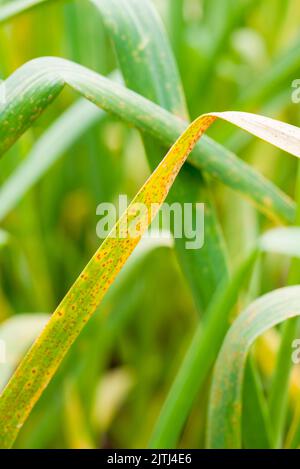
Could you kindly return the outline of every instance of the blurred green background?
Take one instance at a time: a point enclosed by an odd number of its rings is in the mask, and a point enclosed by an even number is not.
[[[110,291],[101,307],[72,348],[55,378],[42,397],[20,434],[16,446],[29,448],[124,447],[146,447],[160,410],[198,322],[198,315],[189,288],[172,249],[167,246],[153,246],[135,255]],[[62,151],[47,172],[1,221],[1,228],[10,235],[0,248],[0,323],[13,316],[28,313],[51,313],[99,245],[96,235],[96,206],[102,202],[115,202],[119,194],[127,194],[131,200],[150,173],[139,132],[111,116],[103,115],[93,126],[71,142],[66,151]],[[237,0],[231,3],[226,0],[155,0],[155,4],[167,31],[178,64],[191,117],[210,111],[239,110],[261,113],[300,126],[300,105],[291,102],[292,81],[300,76],[300,5],[298,0]],[[0,77],[4,79],[25,62],[40,56],[57,56],[67,58],[107,76],[118,68],[114,51],[99,14],[88,0],[75,0],[46,4],[0,26]],[[235,266],[260,232],[271,226],[269,221],[235,193],[214,180],[210,182],[229,253],[230,265]],[[292,157],[281,158],[280,151],[222,123],[215,125],[209,134],[257,169],[294,198],[297,164]],[[1,186],[35,147],[36,143],[78,98],[74,92],[66,88],[56,101],[0,161],[0,180]],[[255,296],[285,284],[289,265],[287,260],[274,255],[267,256],[255,275],[249,294]],[[180,441],[181,447],[203,447],[208,389],[206,385],[199,395]],[[27,335],[35,337],[37,324]],[[43,145],[40,157],[51,148]],[[22,324],[23,334],[32,324]]]

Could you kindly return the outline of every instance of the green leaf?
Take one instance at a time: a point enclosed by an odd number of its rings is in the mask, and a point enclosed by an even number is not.
[[[266,72],[261,74],[249,87],[244,87],[238,99],[235,104],[239,108],[248,108],[255,109],[256,108],[270,98],[279,89],[282,84],[290,83],[290,81],[298,71],[300,66],[299,49],[300,39],[298,35],[291,47],[281,53],[278,58],[276,58],[273,64],[267,68]]]
[[[242,428],[243,438],[243,446],[247,449],[270,449],[272,438],[270,417],[266,400],[260,378],[256,368],[254,360],[253,361],[251,356],[246,366],[243,390]]]
[[[4,153],[17,140],[67,84],[103,109],[134,125],[141,130],[154,137],[165,145],[171,145],[185,129],[187,124],[153,103],[115,83],[81,66],[65,60],[56,58],[40,58],[27,63],[19,69],[5,81],[7,104],[0,109],[0,154]],[[273,185],[223,147],[205,136],[193,152],[189,160],[195,167],[200,168],[230,187],[240,192],[250,199],[265,213],[273,217],[293,221],[295,214],[295,208],[293,202]],[[18,126],[14,127],[14,119],[16,114],[20,116]]]
[[[203,134],[217,118],[233,123],[282,149],[293,153],[299,157],[300,129],[293,126],[256,115],[236,112],[226,112],[224,113],[213,113],[201,116],[192,123],[179,138],[141,189],[115,227],[88,264],[54,313],[46,327],[22,362],[0,399],[0,416],[3,426],[3,432],[0,437],[0,447],[10,447],[34,405],[47,385],[74,341],[101,301],[107,290],[136,246],[167,196],[172,185],[187,157]],[[20,98],[18,91],[14,87],[10,90],[9,99],[21,99],[21,105],[29,101],[37,106],[36,114],[40,113],[46,99],[38,102],[27,93]],[[57,76],[49,85],[54,93],[58,91]],[[19,117],[20,125],[26,121],[24,108]],[[69,78],[69,68],[61,70],[64,79]],[[82,86],[82,75],[79,81],[75,80],[75,88]],[[147,212],[139,209],[137,204],[144,204],[147,208]],[[132,225],[137,232],[132,237],[130,229]],[[11,109],[2,113],[11,115]],[[18,79],[15,74],[13,82]],[[20,397],[20,389],[24,390]],[[27,79],[32,80],[32,76]]]
[[[73,144],[80,139],[83,134],[91,127],[102,119],[104,114],[96,106],[85,100],[81,99],[64,112],[47,130],[35,144],[26,158],[5,182],[0,189],[0,220],[2,220],[16,205],[22,197],[47,171],[67,150]]]
[[[176,64],[166,35],[159,18],[151,2],[147,0],[92,0],[99,11],[116,50],[117,58],[127,86],[134,91],[158,104],[175,115],[184,118],[188,116],[182,87]],[[223,277],[228,275],[227,260],[225,249],[220,227],[213,207],[212,198],[204,178],[198,173],[190,168],[185,168],[179,176],[168,198],[168,203],[193,203],[193,218],[197,209],[195,204],[200,200],[206,204],[205,225],[205,236],[207,241],[201,250],[185,250],[187,239],[185,235],[181,238],[175,238],[175,250],[184,275],[188,282],[198,310],[203,310],[209,302],[210,298],[219,282]],[[152,138],[147,135],[142,135],[150,167],[153,171],[165,152],[167,148],[160,145]]]
[[[238,298],[240,290],[250,273],[257,257],[257,252],[246,259],[234,273],[231,280],[225,280],[218,288],[204,317],[204,321],[198,326],[186,353],[180,368],[172,385],[155,426],[150,442],[150,448],[168,448],[176,446],[179,437],[196,397],[204,383],[221,347],[225,335],[230,325],[230,313]]]
[[[36,424],[29,433],[22,432],[22,446],[28,448],[46,448],[60,426],[60,417],[63,411],[64,403],[64,396],[61,392],[66,376],[70,377],[80,388],[80,394],[88,400],[90,411],[92,412],[96,389],[95,388],[99,380],[99,369],[102,376],[109,363],[112,351],[131,321],[136,310],[143,303],[146,286],[146,277],[142,283],[135,280],[142,278],[158,252],[165,251],[171,251],[174,247],[174,242],[169,232],[161,232],[152,237],[143,237],[104,298],[98,310],[82,332],[78,346],[71,349],[63,364],[39,402],[35,413],[32,417]],[[79,347],[84,345],[85,353],[78,352]]]
[[[280,289],[267,294],[253,302],[238,318],[234,323],[227,334],[215,366],[210,399],[208,425],[207,445],[211,448],[241,448],[242,444],[241,425],[242,403],[242,390],[245,365],[248,351],[256,339],[267,330],[290,318],[300,315],[300,287],[294,286]]]
[[[173,40],[180,54],[181,71],[186,83],[190,83],[187,97],[194,113],[198,108],[209,109],[215,108],[210,103],[215,102],[217,108],[229,106],[231,97],[239,90],[243,90],[240,96],[241,107],[247,105],[247,110],[254,109],[250,106],[267,105],[262,108],[267,112],[278,110],[285,112],[290,92],[287,88],[284,93],[278,94],[279,86],[283,86],[283,82],[291,82],[293,73],[297,70],[298,59],[295,50],[285,50],[281,59],[281,66],[277,67],[276,61],[269,54],[282,48],[282,41],[272,38],[277,30],[291,31],[297,26],[294,19],[285,17],[282,7],[283,0],[275,0],[273,15],[275,20],[272,25],[255,32],[257,25],[268,16],[268,7],[259,5],[258,0],[227,1],[219,8],[217,0],[205,0],[200,8],[197,2],[186,2],[182,0],[167,0],[168,6],[175,2],[179,7],[181,30],[176,33],[175,22],[173,26]],[[271,218],[280,219],[291,222],[295,221],[295,204],[274,186],[263,178],[249,166],[240,161],[229,153],[223,147],[204,137],[189,158],[188,164],[185,165],[169,197],[176,195],[174,199],[183,202],[178,186],[184,187],[180,181],[190,180],[193,190],[190,195],[188,184],[186,192],[191,199],[205,202],[208,209],[206,216],[206,250],[199,253],[186,253],[177,239],[176,243],[179,256],[179,267],[183,269],[186,278],[193,287],[196,302],[202,307],[209,303],[208,313],[219,309],[222,324],[215,324],[218,340],[213,340],[212,353],[214,362],[222,340],[230,322],[230,302],[234,300],[234,295],[239,293],[243,281],[247,280],[247,273],[251,271],[257,253],[253,254],[253,258],[244,271],[246,278],[240,278],[240,283],[236,291],[230,289],[231,285],[227,278],[213,299],[213,304],[209,304],[212,294],[220,282],[215,281],[222,278],[223,266],[223,248],[219,242],[221,238],[218,232],[216,216],[210,209],[211,196],[203,183],[204,179],[213,184],[216,192],[219,211],[226,228],[234,262],[238,256],[247,251],[247,236],[240,233],[239,218],[242,213],[244,231],[250,230],[253,242],[253,217],[249,217],[248,223],[244,223],[245,213],[238,207],[228,204],[232,209],[223,207],[223,193],[230,201],[237,199],[236,194],[216,185],[212,178],[216,178],[244,195],[258,206],[260,210]],[[114,88],[112,98],[108,97],[109,104],[106,103],[109,111],[119,115],[113,108],[112,103],[123,105],[125,119],[143,132],[143,136],[151,170],[163,158],[162,148],[169,147],[185,128],[187,116],[182,91],[175,91],[176,82],[181,85],[176,68],[164,36],[160,34],[162,30],[158,23],[160,18],[152,16],[154,10],[149,2],[133,0],[117,1],[95,0],[95,3],[104,5],[102,15],[108,31],[114,43],[126,80],[127,86],[138,93],[137,100],[143,95],[152,103],[159,104],[152,114],[144,115],[143,100],[140,108],[136,105],[135,114],[124,108],[124,100],[120,102]],[[88,64],[93,70],[107,70],[114,65],[106,40],[107,36],[102,27],[102,22],[91,5],[92,1],[78,2],[74,1],[67,4],[62,0],[53,8],[54,0],[11,0],[0,0],[0,22],[15,18],[19,14],[41,4],[45,5],[44,9],[37,10],[33,16],[27,15],[2,28],[3,50],[1,54],[2,70],[11,70],[26,58],[25,49],[19,49],[20,33],[23,27],[30,27],[33,32],[30,38],[30,56],[39,56],[44,45],[52,53],[61,52],[67,48],[68,56],[81,63]],[[52,415],[47,401],[50,393],[54,399],[58,389],[57,382],[74,377],[74,403],[78,397],[79,407],[84,401],[83,412],[87,413],[96,382],[95,378],[99,376],[99,367],[97,374],[95,365],[98,355],[102,366],[110,354],[106,342],[106,334],[109,329],[109,324],[114,324],[114,321],[107,321],[100,311],[101,322],[96,317],[86,330],[73,353],[68,356],[74,361],[68,362],[68,369],[64,366],[45,395],[23,432],[17,445],[26,446],[25,440],[31,437],[31,428],[37,436],[40,427],[35,420],[38,413],[44,421],[44,428],[52,419],[52,431],[48,437],[47,446],[59,430],[58,414]],[[242,438],[244,447],[269,446],[268,418],[265,399],[262,392],[260,379],[254,379],[255,362],[252,367],[246,369],[243,403],[243,423]],[[277,357],[277,369],[274,374],[271,390],[270,408],[275,434],[280,427],[282,441],[286,425],[289,421],[286,417],[287,404],[286,393],[288,386],[286,367],[282,366],[281,358],[284,357],[284,364],[291,365],[287,352],[291,333],[290,324],[296,324],[296,320],[288,320],[282,328],[282,345]],[[57,198],[60,192],[66,193],[69,186],[69,178],[52,193],[51,176],[42,191],[42,198],[49,201],[41,219],[34,207],[35,200],[31,197],[26,199],[25,207],[29,208],[29,214],[33,214],[32,219],[28,218],[28,210],[19,211],[25,216],[26,227],[23,222],[15,224],[15,216],[6,220],[9,224],[9,230],[30,228],[30,243],[35,246],[44,241],[42,233],[44,226],[53,220],[48,209],[57,210]],[[111,163],[101,162],[98,148],[102,148],[102,138],[94,130],[81,142],[81,148],[86,147],[91,157],[90,165],[87,171],[92,175],[93,187],[85,188],[96,197],[105,192],[115,177],[110,175]],[[6,318],[10,313],[9,302],[19,303],[17,292],[20,279],[25,287],[24,292],[28,294],[28,284],[30,275],[24,276],[23,259],[15,256],[10,246],[2,252],[4,256],[4,273],[9,269],[9,278],[4,278],[3,293],[0,292],[0,301]],[[259,63],[250,62],[240,47],[234,51],[230,45],[229,40],[237,27],[247,28],[249,25],[252,30],[253,39],[260,37],[260,47],[266,40],[268,44],[265,57],[268,77]],[[32,161],[29,153],[28,171],[23,173],[17,167],[15,183],[18,185],[15,191],[13,187],[5,184],[11,191],[3,193],[9,196],[5,199],[4,216],[26,189],[40,177],[49,162],[39,161],[37,155]],[[150,406],[157,410],[157,401],[162,397],[149,392],[154,383],[153,379],[144,379],[152,369],[151,364],[143,369],[144,359],[138,357],[137,361],[140,375],[136,403],[131,414],[131,419],[135,428],[141,403],[145,405],[147,393]],[[142,280],[126,287],[119,292],[119,296],[124,296],[124,304],[119,301],[119,310],[127,310],[125,315],[127,318],[136,311],[133,307],[139,299],[142,293],[146,294],[145,313],[149,308],[148,300],[151,295],[151,288],[148,293],[146,285],[149,279],[147,268],[140,275],[146,274]],[[42,109],[34,105],[32,111],[21,103],[22,110],[14,109],[14,104],[9,101],[10,110],[17,112],[9,121],[5,120],[1,121],[0,132],[4,129],[2,142],[12,136],[10,132],[17,134],[20,130],[18,118],[24,117],[23,112],[25,108],[25,127],[29,129]],[[138,342],[144,352],[152,350],[154,358],[156,343],[154,337],[155,317],[150,314],[149,318],[139,320],[133,327],[139,330]],[[62,235],[60,238],[63,246],[55,245],[52,254],[57,257],[61,251],[64,257],[60,261],[71,275],[77,259],[80,263],[81,250],[73,241],[69,243]],[[181,443],[185,444],[189,441],[196,443],[202,442],[205,420],[205,407],[201,406],[196,411],[200,418],[195,418],[194,412],[189,421]],[[40,130],[33,126],[32,131],[28,132],[10,154],[10,159],[19,158],[26,169],[27,160],[22,161],[32,143],[32,138]],[[286,184],[288,175],[293,176],[293,162],[280,163],[276,171],[270,171],[287,191],[291,191],[291,184]],[[258,266],[255,277],[251,283],[251,291],[240,297],[244,304],[253,295],[253,290],[259,291],[260,275],[269,272],[270,257],[265,265]],[[53,19],[56,25],[57,34],[50,39],[42,28],[31,28],[37,20],[37,27],[45,14],[49,13],[49,23]],[[121,346],[118,339],[115,345],[120,356],[126,355],[136,360],[132,352],[136,348],[132,341],[129,345],[122,333]],[[273,281],[283,280],[277,266],[271,275],[262,276],[262,290],[271,289]],[[178,432],[178,426],[182,427],[184,420],[183,414],[190,411],[185,405],[180,409],[181,394],[177,400],[179,425],[175,418],[174,433]],[[119,325],[118,305],[113,309],[108,294],[101,308],[105,314],[109,310],[113,315]],[[259,356],[260,364],[269,377],[271,361],[274,365],[275,349],[272,349],[272,358]],[[198,336],[199,343],[202,339],[208,348],[208,362],[211,360],[209,345],[209,328],[205,329],[211,317],[207,314],[208,322],[204,321],[203,335]],[[56,70],[50,69],[53,80],[62,81],[62,87],[69,84],[65,79],[63,67]],[[152,410],[147,421],[142,424],[144,432],[138,431],[138,441],[144,442],[153,414]],[[293,261],[288,283],[293,276],[293,282],[298,283],[299,277],[299,261]],[[80,346],[90,340],[91,346],[86,347],[87,355],[83,360],[76,359]],[[197,392],[197,369],[194,375],[194,388],[189,380],[191,400],[186,394],[185,399],[191,401]],[[34,256],[38,262],[30,260],[30,270],[32,275],[45,256]],[[200,382],[207,377],[210,370],[209,364],[205,362],[200,372]],[[73,183],[85,182],[86,173],[80,174],[79,180],[65,168]],[[81,156],[74,154],[74,173],[85,166],[82,162],[76,160]],[[9,168],[17,162],[4,160],[2,166],[5,174],[10,173]],[[272,240],[264,249],[274,252],[280,251],[277,240],[273,246]],[[152,366],[156,373],[162,372],[165,377],[164,361],[160,361],[158,366]],[[109,124],[103,135],[112,138],[114,125]],[[259,77],[247,86],[247,70],[250,78],[259,70]],[[77,382],[77,375],[80,367],[88,369],[81,377],[82,382]],[[90,86],[86,93],[94,99],[98,99],[95,95],[95,90]],[[256,158],[259,168],[271,169],[269,163],[259,162]],[[220,132],[213,133],[219,141],[224,142],[225,130],[224,135]],[[57,285],[57,276],[55,276],[53,287],[62,294],[61,285]],[[58,146],[55,141],[48,140],[49,151]],[[77,421],[72,418],[72,410],[70,406],[69,419],[71,427]],[[257,213],[251,210],[256,221],[263,220]],[[11,270],[8,263],[11,255],[15,257]],[[104,348],[98,347],[98,338],[105,343]],[[131,146],[131,139],[124,148],[125,154]],[[43,276],[37,275],[37,284],[43,282]],[[211,12],[211,23],[207,22],[207,11]],[[46,244],[55,242],[47,234]],[[91,40],[91,47],[85,48],[87,38]],[[172,332],[169,341],[176,348]],[[169,351],[169,342],[163,346],[163,351]],[[119,423],[113,433],[119,437]],[[296,385],[293,380],[293,405]],[[208,88],[212,90],[212,82],[214,93],[204,93]],[[125,107],[131,108],[131,102],[126,100]],[[48,155],[47,140],[43,151]],[[252,14],[250,24],[247,16],[248,12]],[[53,259],[49,259],[49,267],[53,267]],[[46,109],[47,101],[43,102],[41,108]],[[53,85],[54,94],[49,101],[56,96],[56,89]],[[223,295],[225,310],[221,309]],[[128,433],[127,442],[137,443],[131,440]],[[48,98],[47,88],[45,94],[41,99]],[[63,22],[65,26],[64,31],[59,28]],[[12,295],[12,288],[16,288],[16,295]],[[52,162],[58,156],[52,153]],[[9,47],[11,53],[7,55],[5,51]],[[0,196],[0,213],[3,206]],[[37,91],[42,82],[37,81]],[[140,126],[140,116],[145,120]],[[170,114],[163,114],[164,107]],[[290,252],[297,248],[294,243]],[[103,100],[108,99],[104,91]],[[223,19],[220,15],[220,11],[225,14]],[[232,46],[236,48],[235,37]],[[77,71],[72,70],[71,74],[76,75]],[[15,89],[20,85],[15,81]],[[43,410],[48,410],[45,418]],[[162,304],[168,309],[167,302]],[[102,330],[101,336],[96,329]],[[174,111],[178,119],[174,120]],[[235,212],[233,222],[231,214]],[[39,296],[39,287],[35,293]],[[296,38],[295,46],[300,41]],[[198,353],[196,344],[194,352]],[[79,93],[86,92],[81,88]],[[176,321],[175,330],[179,327]],[[280,414],[280,425],[277,418]],[[113,146],[118,154],[117,146]],[[117,125],[116,129],[124,128]],[[22,242],[28,240],[22,237]],[[95,330],[92,335],[89,330]],[[247,97],[248,90],[252,91]],[[32,195],[37,196],[36,190]],[[82,426],[79,418],[78,425]],[[172,5],[172,12],[176,9]],[[218,76],[218,83],[214,80]],[[5,133],[7,123],[9,127]],[[30,161],[34,162],[30,168]],[[99,171],[101,172],[99,185]],[[104,181],[104,188],[100,187]],[[34,249],[36,255],[39,250]],[[208,266],[208,273],[204,272]],[[178,307],[185,307],[179,303]],[[58,102],[53,110],[57,109]],[[33,302],[35,296],[31,295]],[[16,56],[13,51],[18,51]],[[295,436],[290,432],[290,437]],[[123,318],[120,323],[124,324]],[[134,146],[136,141],[134,136]]]
[[[8,233],[5,231],[1,229],[0,230],[0,248],[4,246],[8,243],[9,239],[10,238],[9,233]]]
[[[273,446],[277,448],[282,446],[284,435],[288,405],[289,381],[292,366],[292,362],[289,356],[291,345],[297,336],[297,332],[299,325],[299,320],[296,318],[287,322],[282,326],[281,342],[276,361],[276,366],[272,378],[269,402],[270,415],[272,420]],[[299,284],[299,278],[300,239],[300,227],[291,227],[289,228],[281,228],[273,230],[265,235],[262,241],[267,249],[280,249],[280,252],[294,257],[293,258],[288,278],[288,284]],[[299,195],[300,184],[299,173],[297,178],[296,191],[296,199],[299,203]],[[296,222],[299,226],[300,215],[299,206],[298,204]],[[297,418],[297,411],[294,417]]]
[[[205,315],[205,321],[199,325],[196,331],[165,402],[151,438],[150,446],[156,448],[175,446],[177,442],[195,399],[217,357],[225,335],[230,325],[230,316],[241,289],[251,274],[259,252],[268,252],[298,256],[299,249],[300,232],[298,228],[290,227],[288,228],[278,228],[267,231],[263,236],[258,239],[256,248],[245,260],[234,273],[231,280],[222,283],[216,293]],[[263,426],[260,426],[260,441],[270,441],[263,430]],[[255,385],[252,373],[247,381],[252,390]],[[258,394],[254,394],[254,399],[259,399]],[[254,406],[259,412],[260,406]],[[262,415],[261,421],[265,419]]]

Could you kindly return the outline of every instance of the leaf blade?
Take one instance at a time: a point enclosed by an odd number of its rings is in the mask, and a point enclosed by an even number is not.
[[[3,431],[0,436],[0,447],[11,447],[19,431],[36,402],[51,379],[69,349],[83,328],[85,324],[99,305],[106,292],[138,243],[166,197],[176,177],[190,152],[203,134],[218,117],[223,118],[221,114],[212,113],[201,116],[190,125],[175,143],[162,161],[140,190],[109,236],[104,241],[53,314],[50,320],[33,346],[23,360],[2,394],[0,400],[0,416],[3,427]],[[127,231],[127,226],[133,221],[141,226],[138,236],[130,237]],[[268,142],[274,142],[274,136],[271,129],[262,135]],[[136,204],[144,203],[151,214],[142,211],[137,214]],[[126,237],[115,237],[115,233],[126,233]],[[279,142],[275,139],[277,145],[285,146],[285,141]],[[249,114],[249,121],[253,122],[253,116]],[[223,119],[228,120],[228,114]],[[154,211],[151,204],[155,204]],[[243,127],[245,123],[238,124]],[[287,135],[289,129],[287,124]]]
[[[67,84],[106,111],[115,114],[120,118],[159,140],[165,145],[171,145],[185,129],[186,123],[148,100],[101,76],[76,64],[63,59],[51,58],[39,58],[24,65],[6,80],[7,104],[0,109],[0,155],[7,151],[11,146],[39,116],[42,112]],[[292,201],[270,182],[265,179],[251,167],[240,160],[232,153],[209,138],[204,136],[191,154],[189,161],[197,168],[202,169],[228,186],[241,193],[254,202],[261,211],[274,218],[281,218],[288,221],[293,221],[295,217],[295,207]],[[17,128],[11,128],[9,124],[14,115],[18,113],[25,113]]]
[[[247,352],[257,337],[267,330],[287,319],[300,315],[300,286],[279,289],[265,295],[254,302],[239,316],[229,331],[226,337],[216,363],[215,368],[209,406],[209,417],[207,441],[207,446],[211,448],[241,448],[242,444],[241,425],[241,413],[242,385]]]

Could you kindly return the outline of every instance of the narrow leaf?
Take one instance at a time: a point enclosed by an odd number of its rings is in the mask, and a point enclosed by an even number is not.
[[[90,127],[103,118],[104,113],[88,101],[81,99],[64,112],[40,138],[35,144],[26,158],[16,169],[0,188],[0,221],[11,211],[26,192],[36,183],[68,148],[81,138],[81,137]]]
[[[243,118],[240,123],[237,118],[239,113],[214,113],[201,116],[191,124],[176,142],[136,196],[109,236],[105,240],[71,288],[54,313],[44,330],[23,360],[1,396],[0,401],[0,419],[2,430],[0,437],[0,447],[11,447],[20,429],[45,388],[48,384],[69,349],[101,301],[106,292],[127,260],[158,211],[182,166],[198,140],[218,117],[228,120],[238,121],[238,126],[250,128],[257,121],[256,116],[243,114]],[[286,140],[291,131],[290,125],[282,123],[280,138],[272,131],[271,122],[268,118],[262,132],[260,128],[256,129],[258,135],[283,149],[288,147]],[[132,236],[128,230],[132,224],[140,230]],[[140,203],[144,204],[147,208],[147,212],[138,208]],[[300,129],[298,129],[299,141],[300,143]]]
[[[245,364],[249,349],[256,339],[267,330],[290,318],[300,315],[300,286],[281,288],[265,295],[252,303],[238,318],[230,329],[226,337],[216,363],[214,373],[210,399],[207,442],[208,448],[241,448],[242,444],[241,426],[242,404],[242,390]]]
[[[186,123],[150,101],[135,93],[81,66],[63,59],[53,58],[38,58],[24,65],[5,81],[6,104],[0,108],[0,155],[7,151],[11,146],[40,115],[67,84],[103,109],[116,115],[157,139],[165,145],[170,146],[186,128]],[[189,160],[196,167],[204,170],[214,177],[220,179],[223,183],[240,192],[255,203],[263,212],[272,217],[293,221],[295,216],[295,208],[293,202],[273,185],[248,165],[243,162],[232,153],[208,137],[204,136],[196,147]],[[20,115],[17,126],[14,125],[14,118],[16,114]]]

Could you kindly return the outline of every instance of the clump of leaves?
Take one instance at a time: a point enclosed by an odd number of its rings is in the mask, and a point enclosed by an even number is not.
[[[229,275],[227,257],[210,193],[203,170],[238,192],[247,196],[268,217],[294,222],[296,215],[295,204],[274,185],[233,154],[204,134],[217,119],[224,120],[300,158],[300,128],[272,119],[244,112],[213,112],[201,116],[188,125],[188,116],[179,76],[171,49],[151,3],[146,0],[92,0],[113,40],[127,88],[84,67],[67,60],[55,58],[39,58],[24,65],[4,82],[6,101],[0,109],[0,152],[5,153],[55,99],[67,85],[103,110],[114,114],[144,132],[144,144],[152,173],[118,222],[114,230],[103,242],[54,312],[43,330],[17,368],[0,397],[1,447],[7,448],[12,446],[21,428],[74,342],[92,316],[156,215],[152,210],[150,216],[135,211],[136,203],[142,203],[149,207],[156,203],[157,211],[168,195],[170,199],[182,202],[198,200],[200,187],[202,199],[210,209],[206,220],[207,242],[200,252],[184,250],[184,240],[175,240],[175,250],[188,282],[198,309],[206,310],[204,321],[199,326],[156,424],[150,445],[154,447],[175,446],[195,398],[215,361],[208,418],[207,443],[209,447],[242,447],[244,438],[246,445],[276,446],[282,435],[282,419],[279,415],[275,435],[270,428],[270,414],[255,368],[250,363],[245,375],[245,387],[248,391],[243,403],[242,385],[248,350],[256,338],[268,329],[300,313],[300,287],[289,287],[272,292],[251,304],[230,327],[230,314],[237,300],[242,284],[251,274],[259,253],[269,251],[297,256],[297,240],[286,253],[282,247],[287,239],[298,240],[299,233],[288,230],[277,235],[282,242],[274,242],[274,232],[257,241],[255,248],[233,275]],[[48,133],[4,185],[0,193],[0,215],[3,219],[19,199],[42,175],[66,147],[104,116],[95,107],[80,100]],[[6,21],[28,9],[47,1],[27,1],[11,2],[0,10],[0,20]],[[125,232],[128,223],[141,226],[139,237],[115,237],[115,233]],[[70,137],[54,145],[46,160],[39,162],[42,151],[65,133],[68,128]],[[257,418],[254,423],[249,416],[249,425],[243,436],[242,407],[246,411],[251,407]],[[159,164],[160,145],[171,147]],[[296,333],[294,323],[285,334],[286,341]],[[254,427],[259,429],[254,443],[248,441]],[[180,171],[183,165],[193,166],[193,171]],[[288,381],[289,368],[287,364],[283,385]],[[169,192],[176,178],[175,189]],[[158,53],[162,48],[164,61]]]

